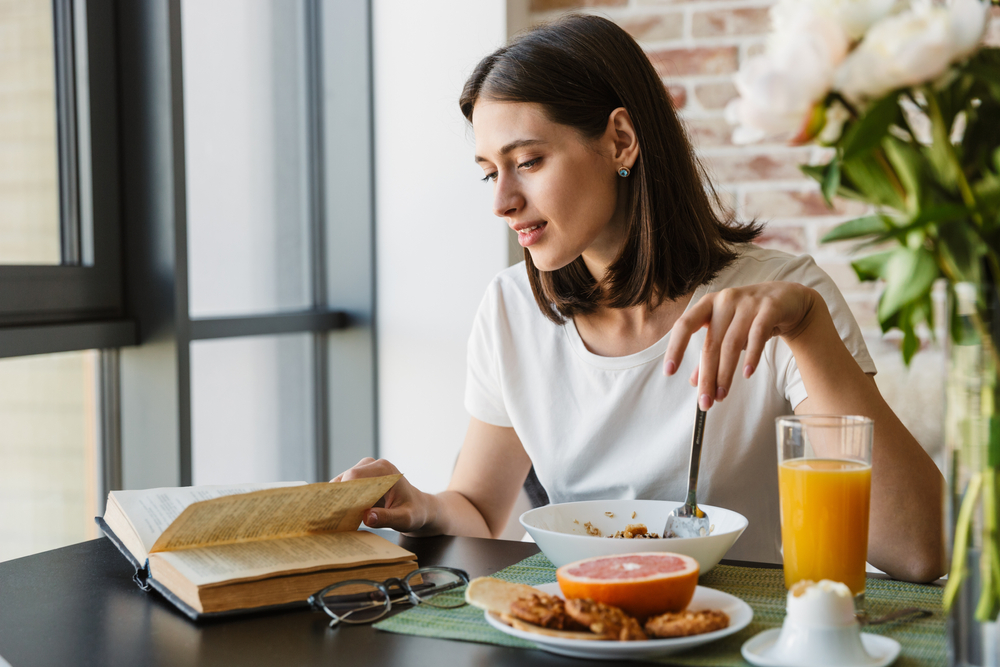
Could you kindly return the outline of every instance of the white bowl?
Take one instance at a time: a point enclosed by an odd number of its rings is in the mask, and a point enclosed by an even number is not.
[[[652,500],[598,500],[549,505],[527,511],[519,517],[520,523],[552,563],[557,567],[589,557],[641,552],[672,552],[687,555],[698,561],[701,573],[708,572],[722,559],[748,525],[747,519],[735,511],[707,505],[698,505],[706,512],[714,529],[708,536],[693,538],[647,539],[613,539],[588,535],[584,524],[589,522],[604,535],[612,535],[630,524],[643,523],[650,532],[662,533],[668,514],[683,503],[679,502]]]

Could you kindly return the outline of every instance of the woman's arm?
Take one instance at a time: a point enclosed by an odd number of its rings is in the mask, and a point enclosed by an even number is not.
[[[503,531],[520,489],[532,465],[513,428],[496,426],[472,418],[447,491],[436,494],[425,493],[411,485],[405,477],[399,480],[382,499],[384,506],[371,508],[364,523],[371,528],[391,528],[407,534],[421,536],[442,534],[481,537],[496,537]],[[367,458],[335,478],[333,482],[398,473],[397,468],[387,461]]]
[[[795,409],[798,414],[856,414],[871,417],[875,423],[872,470],[872,488],[869,533],[869,562],[894,577],[914,581],[930,581],[944,573],[944,546],[942,517],[943,479],[937,467],[885,403],[872,379],[861,369],[840,338],[824,300],[815,290],[795,283],[772,282],[725,290],[705,296],[675,324],[665,357],[665,371],[669,376],[677,367],[691,334],[705,326],[708,330],[699,368],[690,380],[697,385],[702,409],[726,397],[742,352],[745,348],[743,375],[747,377],[756,369],[766,341],[780,335],[791,348],[809,396]]]

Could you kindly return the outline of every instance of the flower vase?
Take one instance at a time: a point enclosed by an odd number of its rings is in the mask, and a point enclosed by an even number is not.
[[[1000,555],[997,530],[998,464],[1000,460],[1000,412],[997,408],[998,386],[997,342],[1000,337],[1000,312],[993,289],[970,283],[955,283],[950,290],[945,438],[947,491],[946,510],[949,543],[952,547],[949,581],[945,589],[945,606],[950,609],[948,623],[950,664],[955,666],[1000,667],[997,614],[1000,603]]]

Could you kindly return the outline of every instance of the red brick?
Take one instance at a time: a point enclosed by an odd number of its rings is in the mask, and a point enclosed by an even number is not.
[[[667,91],[676,110],[682,109],[686,106],[687,98],[687,91],[685,86],[677,84],[666,84]]]
[[[671,77],[695,75],[728,74],[736,71],[738,66],[738,49],[734,46],[725,46],[721,47],[708,47],[684,49],[672,49],[655,51],[647,54],[660,76]]]
[[[685,118],[684,122],[692,142],[696,148],[705,148],[731,145],[731,136],[733,129],[724,118]]]
[[[769,8],[765,7],[751,7],[753,8],[732,9],[697,12],[693,15],[692,31],[693,37],[710,37],[757,34],[766,34],[770,28]]]
[[[634,38],[638,41],[652,42],[678,39],[683,36],[683,14],[676,12],[671,13],[662,13],[643,16],[620,21],[619,25]]]
[[[783,226],[767,225],[760,236],[754,242],[763,247],[782,251],[797,255],[806,253],[806,234],[804,228],[800,226]]]
[[[833,209],[828,208],[819,190],[808,191],[763,191],[747,192],[744,204],[748,214],[768,219],[777,218],[792,218],[835,215],[842,216],[860,217],[868,211],[868,206],[864,203],[835,197]]]
[[[745,152],[737,154],[709,156],[703,159],[713,179],[719,182],[728,183],[746,181],[773,180],[793,180],[805,178],[798,166],[808,159],[808,149],[804,150],[757,152]]]
[[[598,6],[623,6],[627,4],[628,0],[530,0],[529,7],[529,12],[542,12],[554,10],[569,9]]]
[[[706,109],[721,109],[725,107],[728,102],[737,97],[737,92],[733,84],[727,80],[723,82],[700,84],[695,86],[695,97],[700,105]]]

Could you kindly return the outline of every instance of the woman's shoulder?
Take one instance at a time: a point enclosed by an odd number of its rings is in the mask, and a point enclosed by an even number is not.
[[[504,303],[529,301],[534,304],[534,299],[528,278],[524,260],[507,268],[496,274],[489,284],[486,293],[487,299],[491,299],[498,304]]]
[[[810,254],[795,255],[779,250],[767,248],[751,243],[736,245],[737,259],[720,273],[714,282],[716,289],[779,280],[799,282],[808,282],[827,275],[817,266]]]
[[[549,321],[540,311],[534,296],[528,277],[525,262],[522,261],[499,272],[492,280],[487,288],[484,305],[495,312],[502,313],[509,319],[514,318],[521,321],[536,321],[540,324]]]

